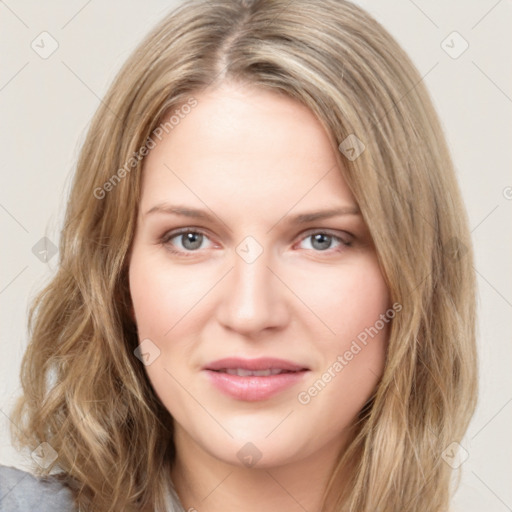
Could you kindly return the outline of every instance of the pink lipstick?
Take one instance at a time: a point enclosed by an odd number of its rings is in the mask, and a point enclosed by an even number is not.
[[[214,386],[222,392],[238,400],[251,401],[259,401],[267,399],[301,382],[309,369],[296,363],[280,359],[266,357],[254,359],[228,358],[217,360],[206,365],[203,369]]]

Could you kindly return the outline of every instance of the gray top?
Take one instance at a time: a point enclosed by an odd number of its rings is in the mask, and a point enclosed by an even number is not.
[[[0,512],[76,512],[71,493],[64,485],[52,478],[44,479],[38,478],[27,472],[15,468],[0,465]]]
[[[0,465],[0,512],[78,512],[74,504],[71,491],[65,486],[54,478],[49,477],[46,479],[38,478],[27,472],[11,467]],[[166,496],[166,507],[169,512],[185,512],[173,487],[171,485]]]

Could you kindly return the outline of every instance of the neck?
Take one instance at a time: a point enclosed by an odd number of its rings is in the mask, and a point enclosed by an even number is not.
[[[323,494],[330,476],[336,464],[338,456],[346,440],[326,445],[321,451],[292,463],[265,468],[250,468],[229,464],[210,455],[189,438],[182,430],[176,430],[175,435],[175,443],[177,450],[177,456],[171,472],[172,480],[185,511],[218,512],[228,510],[242,510],[246,512],[276,512],[284,510],[292,512],[331,510],[329,503],[322,509]]]

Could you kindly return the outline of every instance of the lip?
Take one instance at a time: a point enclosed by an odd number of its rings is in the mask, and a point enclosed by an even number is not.
[[[222,359],[206,364],[203,369],[210,381],[218,390],[235,399],[246,401],[260,401],[265,400],[301,382],[309,369],[301,365],[281,359],[263,357],[255,359],[229,358]],[[241,376],[224,373],[219,370],[238,368],[253,371],[272,369],[281,369],[287,371],[287,373],[265,376]]]
[[[264,357],[250,359],[230,357],[231,358],[225,358],[211,362],[205,365],[202,369],[209,370],[234,369],[239,368],[254,371],[269,369],[280,369],[290,371],[294,371],[307,370],[308,368],[299,364],[294,363],[290,361],[276,358]]]

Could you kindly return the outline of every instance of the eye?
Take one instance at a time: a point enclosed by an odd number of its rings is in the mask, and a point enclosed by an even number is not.
[[[202,249],[207,249],[213,247],[213,243],[205,233],[199,230],[191,228],[182,228],[184,229],[168,232],[162,236],[160,242],[171,252],[178,255],[189,256],[199,252]],[[337,235],[324,231],[316,231],[309,234],[302,238],[299,242],[300,248],[317,252],[329,252],[343,249],[352,245],[352,235],[344,232],[344,236]]]
[[[205,233],[188,228],[180,231],[169,232],[163,236],[161,242],[168,247],[171,252],[178,253],[188,253],[211,247],[211,242]]]
[[[311,233],[301,240],[300,244],[303,244],[303,249],[318,251],[326,251],[335,248],[341,249],[349,246],[353,243],[348,234],[347,234],[345,238],[325,232],[321,231],[319,232]]]

